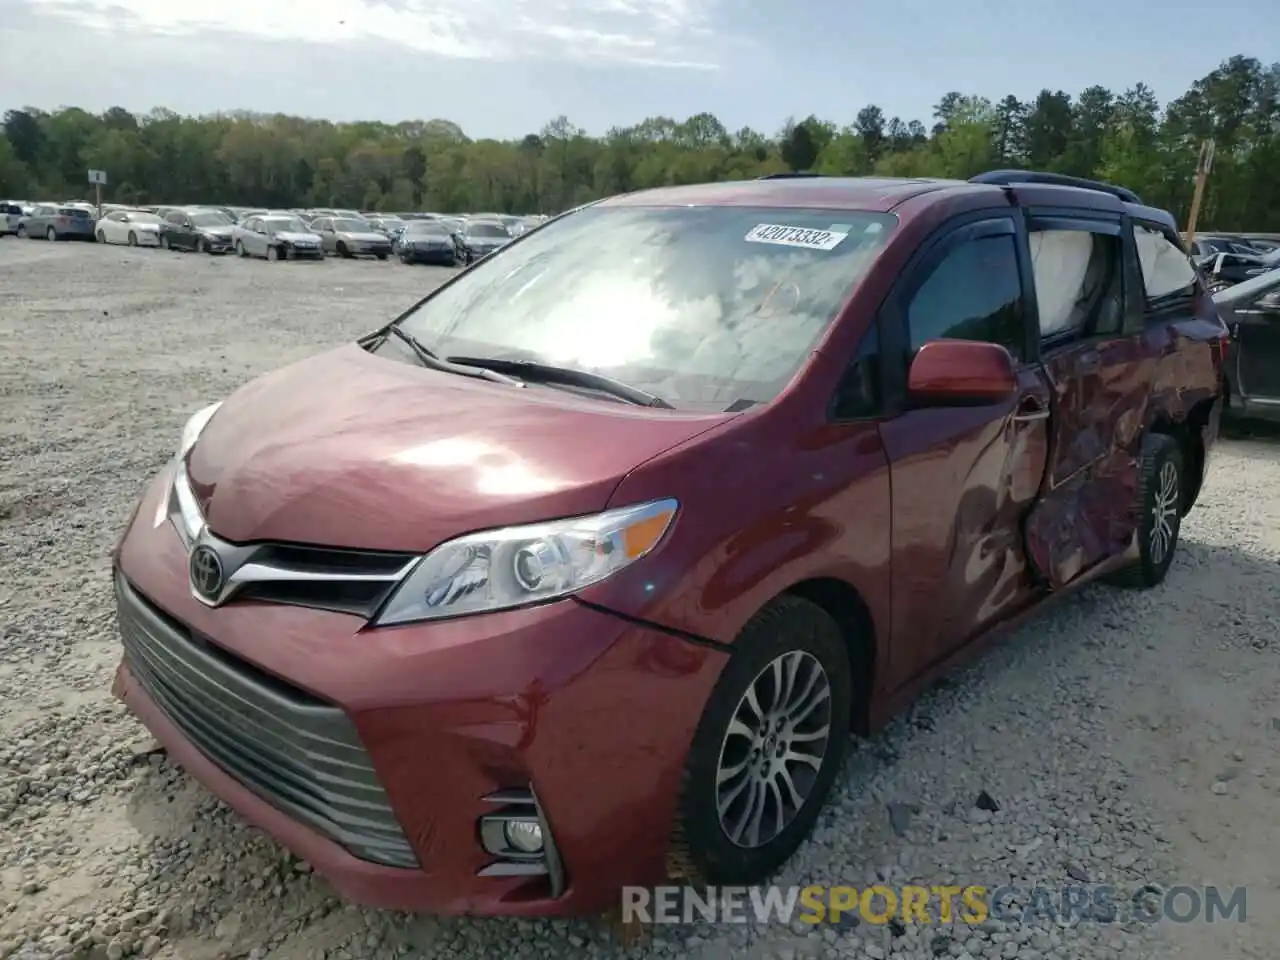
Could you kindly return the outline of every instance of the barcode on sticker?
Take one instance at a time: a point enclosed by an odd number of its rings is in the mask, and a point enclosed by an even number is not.
[[[745,238],[746,242],[763,243],[830,251],[848,237],[848,232],[821,230],[774,224],[758,224],[749,231]]]

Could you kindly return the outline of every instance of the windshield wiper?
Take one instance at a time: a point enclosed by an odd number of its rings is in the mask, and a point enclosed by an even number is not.
[[[534,380],[580,387],[605,393],[634,405],[655,408],[674,409],[673,405],[655,395],[603,375],[568,367],[562,367],[530,360],[461,356],[449,356],[447,362],[512,374],[526,381]]]
[[[404,330],[397,324],[393,324],[386,328],[386,333],[395,336],[408,346],[424,367],[445,372],[503,383],[511,386],[524,387],[525,385],[521,380],[498,371],[474,366],[465,366],[450,360],[443,359],[422,344],[416,337]]]

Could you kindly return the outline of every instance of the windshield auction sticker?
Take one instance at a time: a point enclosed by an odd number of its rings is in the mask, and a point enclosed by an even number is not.
[[[758,224],[749,231],[745,238],[746,242],[771,244],[828,251],[832,250],[848,237],[848,233],[831,230],[818,230],[793,226],[773,224]]]

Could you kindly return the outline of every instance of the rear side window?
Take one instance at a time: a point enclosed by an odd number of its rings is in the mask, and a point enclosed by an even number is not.
[[[907,313],[911,349],[913,353],[931,339],[960,339],[990,342],[1006,347],[1015,358],[1021,360],[1025,352],[1025,307],[1017,261],[1015,239],[1011,234],[977,238],[956,247],[937,265],[912,298]]]
[[[1187,256],[1180,248],[1175,240],[1159,227],[1135,224],[1133,231],[1148,306],[1157,307],[1193,295],[1197,287],[1197,276]]]
[[[1119,237],[1085,230],[1041,230],[1031,232],[1028,237],[1038,306],[1040,336],[1043,340],[1071,336],[1085,337],[1119,332],[1123,319],[1122,250]]]
[[[58,210],[59,215],[68,217],[85,218],[89,217],[89,212],[80,208],[65,207]]]

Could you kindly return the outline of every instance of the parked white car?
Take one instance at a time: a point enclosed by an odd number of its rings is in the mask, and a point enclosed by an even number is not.
[[[99,243],[126,244],[130,246],[159,246],[161,218],[150,212],[129,210],[115,210],[105,215],[97,224],[96,236]]]

